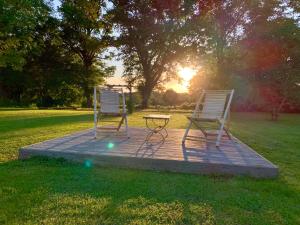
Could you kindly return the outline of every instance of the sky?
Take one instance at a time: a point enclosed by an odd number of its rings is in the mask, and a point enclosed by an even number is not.
[[[107,61],[107,65],[116,67],[116,70],[114,76],[106,79],[106,83],[109,84],[125,84],[125,82],[122,78],[122,74],[124,69],[122,61],[114,59],[112,60]],[[173,80],[165,84],[165,88],[168,89],[172,88],[174,90],[178,92],[186,92],[188,91],[187,84],[189,82],[185,81],[183,83],[179,83],[177,80]],[[49,0],[51,1],[55,11],[60,4],[60,1],[58,0]]]
[[[53,0],[53,6],[56,8],[60,5],[60,1],[58,0]]]

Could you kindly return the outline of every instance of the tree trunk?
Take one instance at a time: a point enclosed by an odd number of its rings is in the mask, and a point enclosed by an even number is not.
[[[87,102],[87,108],[92,108],[92,99],[90,95],[88,96],[86,96]]]
[[[272,107],[271,116],[272,121],[278,121],[279,116],[279,112],[280,112],[284,104],[285,104],[286,98],[283,98],[280,103],[279,105],[276,105]]]
[[[92,61],[89,59],[85,59],[85,58],[83,59],[85,70],[85,82],[83,90],[84,91],[84,95],[86,99],[86,104],[87,108],[92,108],[92,88],[90,88],[91,84],[88,81],[91,74],[90,75],[91,71]]]
[[[91,108],[92,106],[92,97],[91,93],[92,91],[87,88],[84,88],[84,95],[86,99],[86,106],[87,108]]]
[[[141,104],[142,109],[144,109],[148,108],[149,97],[151,97],[144,94],[142,97],[142,106]]]
[[[145,86],[143,91],[142,98],[142,106],[141,104],[142,109],[144,109],[148,108],[149,101],[150,95],[151,97],[151,93],[153,89],[153,88]]]

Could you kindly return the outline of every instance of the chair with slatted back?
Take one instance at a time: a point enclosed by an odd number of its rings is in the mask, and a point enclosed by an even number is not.
[[[125,124],[125,133],[128,138],[128,128],[127,115],[125,99],[125,95],[122,88],[104,87],[94,87],[94,125],[95,139],[98,132],[102,132],[107,134],[108,131],[119,132],[121,128],[123,123]],[[113,123],[117,123],[117,126],[106,126],[108,122]],[[121,119],[117,121],[112,119],[112,117],[118,117]]]
[[[229,132],[225,125],[227,124],[230,110],[230,106],[233,98],[234,90],[204,90],[201,95],[197,103],[194,111],[192,116],[188,116],[189,124],[185,132],[182,142],[184,145],[186,140],[198,140],[202,138],[189,135],[189,132],[193,124],[200,129],[203,134],[206,141],[208,141],[208,136],[210,133],[204,128],[203,124],[212,122],[217,124],[217,136],[215,144],[218,148],[222,137],[224,132],[229,139],[232,139]]]

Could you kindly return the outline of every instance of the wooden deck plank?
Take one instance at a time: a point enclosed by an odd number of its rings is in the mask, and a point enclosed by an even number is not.
[[[86,130],[63,137],[46,141],[21,148],[19,156],[22,159],[37,155],[43,155],[53,157],[60,157],[79,162],[90,160],[96,165],[111,165],[120,167],[171,171],[188,173],[207,174],[245,175],[266,178],[276,177],[278,174],[278,168],[246,145],[241,142],[237,139],[229,140],[225,138],[222,140],[220,148],[216,148],[213,143],[206,143],[202,141],[187,141],[185,146],[182,146],[181,140],[185,130],[179,129],[168,129],[169,135],[164,143],[155,144],[158,140],[154,139],[150,142],[154,145],[146,144],[144,141],[147,134],[146,130],[142,128],[130,128],[130,138],[119,136],[112,136],[101,139],[95,139],[92,130]],[[200,135],[199,131],[192,131],[193,135]]]

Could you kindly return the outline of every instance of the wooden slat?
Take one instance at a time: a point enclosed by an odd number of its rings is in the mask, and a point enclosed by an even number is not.
[[[105,89],[100,91],[100,112],[107,113],[119,113],[120,111],[120,97],[118,92],[113,90],[107,89]]]
[[[20,150],[20,158],[24,158],[36,155],[44,155],[54,157],[62,157],[74,161],[83,162],[87,159],[91,160],[94,164],[126,167],[127,168],[134,168],[164,170],[190,173],[207,174],[215,174],[248,175],[256,177],[275,177],[278,173],[278,168],[248,147],[236,139],[232,141],[224,137],[221,142],[220,148],[215,148],[215,136],[211,135],[208,142],[204,142],[200,132],[192,130],[191,134],[192,138],[196,137],[194,141],[187,141],[184,148],[181,142],[185,129],[168,129],[169,135],[161,145],[149,145],[145,144],[145,138],[148,132],[145,128],[131,128],[129,131],[130,137],[128,140],[125,136],[111,135],[103,138],[95,139],[92,130],[85,131],[60,138],[51,140],[25,147]],[[153,140],[158,139],[156,135]]]

